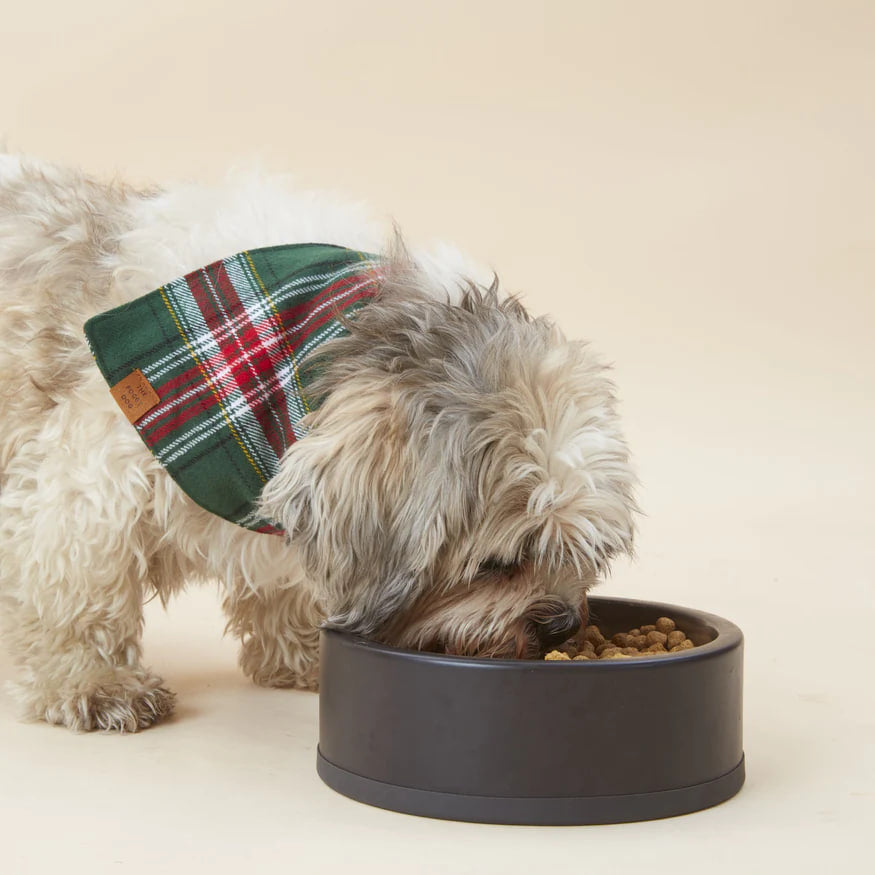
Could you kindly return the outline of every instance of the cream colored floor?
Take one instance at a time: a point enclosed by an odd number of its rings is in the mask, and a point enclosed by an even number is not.
[[[368,199],[418,239],[449,237],[496,268],[537,312],[552,312],[570,334],[590,338],[615,362],[630,439],[640,465],[644,508],[637,564],[620,566],[602,592],[674,601],[720,613],[740,623],[747,635],[745,725],[749,780],[740,796],[719,808],[675,820],[612,827],[536,829],[441,823],[368,809],[331,793],[315,776],[316,697],[254,688],[240,677],[212,592],[190,593],[164,613],[148,606],[147,658],[180,694],[179,715],[166,726],[132,737],[81,736],[16,722],[11,698],[0,695],[0,871],[8,873],[150,871],[501,872],[545,869],[572,872],[665,866],[720,872],[819,872],[842,865],[868,872],[875,810],[875,598],[873,528],[875,257],[875,4],[864,2],[427,3],[124,3],[84,0],[76,4],[2,4],[0,127],[10,148],[146,181],[182,176],[212,178],[258,153],[267,166]],[[9,662],[0,662],[0,680],[13,676]]]

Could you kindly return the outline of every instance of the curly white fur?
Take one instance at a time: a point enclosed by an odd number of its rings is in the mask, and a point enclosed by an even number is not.
[[[98,728],[134,731],[171,712],[174,696],[141,661],[142,602],[153,591],[164,601],[187,582],[222,580],[229,629],[242,638],[241,667],[259,683],[314,689],[317,682],[317,628],[322,620],[396,643],[478,653],[526,652],[539,625],[580,611],[585,591],[615,552],[632,549],[632,476],[601,364],[546,323],[531,320],[515,305],[468,284],[477,271],[452,249],[395,258],[396,275],[351,337],[337,346],[338,364],[326,377],[327,402],[312,418],[310,436],[292,447],[264,495],[264,509],[286,525],[292,543],[236,527],[196,507],[164,472],[116,407],[88,352],[81,329],[88,317],[145,293],[169,280],[236,251],[280,243],[323,242],[380,252],[384,233],[360,208],[254,175],[217,188],[183,185],[164,191],[140,191],[12,156],[0,154],[0,619],[5,640],[22,671],[15,689],[27,716],[83,730]]]

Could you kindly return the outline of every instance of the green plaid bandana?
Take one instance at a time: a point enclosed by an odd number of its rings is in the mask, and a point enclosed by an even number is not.
[[[254,518],[255,503],[264,485],[277,471],[282,454],[306,432],[300,421],[318,403],[307,393],[316,373],[305,361],[322,343],[347,333],[342,322],[375,296],[379,280],[377,257],[332,245],[300,244],[249,250],[206,266],[122,306],[91,318],[84,328],[92,353],[117,402],[156,458],[197,505],[232,522],[260,532],[283,533],[272,521]]]

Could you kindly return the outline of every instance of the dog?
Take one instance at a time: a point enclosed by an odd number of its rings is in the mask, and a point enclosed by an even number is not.
[[[534,317],[452,248],[407,249],[359,206],[255,174],[212,187],[187,184],[152,190],[93,179],[77,171],[2,153],[0,167],[0,632],[21,674],[12,688],[25,717],[80,730],[142,730],[171,713],[175,696],[141,660],[142,604],[153,594],[164,603],[186,584],[220,580],[228,630],[241,640],[241,669],[258,684],[312,690],[318,687],[319,628],[343,629],[390,645],[470,656],[532,658],[574,634],[586,617],[586,593],[605,573],[613,557],[633,552],[636,483],[606,367],[585,343],[567,340],[550,319]],[[85,323],[206,264],[252,247],[321,243],[381,254],[373,297],[320,352],[314,405],[257,498],[259,515],[275,523],[279,537],[233,523],[196,503],[152,454],[111,395],[83,333]]]

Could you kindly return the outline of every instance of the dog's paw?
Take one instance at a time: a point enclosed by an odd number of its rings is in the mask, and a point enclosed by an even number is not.
[[[139,679],[128,679],[124,682],[109,682],[69,694],[47,705],[42,716],[48,723],[65,726],[77,732],[100,730],[128,733],[148,728],[171,714],[175,703],[176,694],[163,686],[160,678],[149,676]]]
[[[294,689],[315,692],[319,691],[318,671],[301,674],[296,674],[288,670],[279,670],[270,672],[262,671],[252,674],[251,678],[257,685],[268,687]]]
[[[309,653],[298,651],[293,654],[287,654],[277,647],[266,650],[258,639],[251,638],[242,645],[240,656],[240,664],[244,673],[260,686],[280,688],[287,688],[318,692],[319,684],[318,660],[311,657]]]

